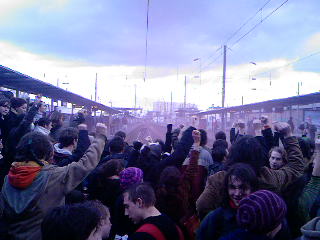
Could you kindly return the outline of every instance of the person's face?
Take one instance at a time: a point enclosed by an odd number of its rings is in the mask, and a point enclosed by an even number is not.
[[[74,142],[74,149],[78,148],[77,147],[78,139],[75,139]]]
[[[23,104],[23,105],[15,109],[18,114],[25,114],[27,110],[27,104]]]
[[[46,112],[47,107],[44,103],[40,105],[39,112],[44,113]]]
[[[101,232],[102,239],[105,239],[109,237],[110,232],[112,224],[111,224],[110,220],[110,216],[107,216],[107,218],[103,219],[101,222],[100,230]]]
[[[52,122],[49,123],[49,124],[45,126],[46,129],[50,131],[52,128]]]
[[[5,104],[4,106],[0,106],[0,111],[1,115],[5,116],[6,115],[9,113],[10,108],[9,104]]]
[[[234,176],[231,176],[229,180],[228,187],[228,192],[230,200],[232,200],[235,205],[238,207],[241,200],[249,195],[252,191],[251,187],[247,184],[244,183],[240,180]]]
[[[129,217],[133,223],[137,224],[138,223],[143,220],[143,217],[141,215],[141,211],[142,211],[140,202],[136,201],[138,202],[135,203],[129,200],[129,198],[128,193],[124,193],[124,199],[125,215]]]
[[[102,240],[102,238],[101,234],[97,228],[95,228],[91,233],[87,239],[88,240]]]
[[[270,168],[276,170],[277,170],[284,166],[285,164],[280,153],[275,151],[272,151],[269,159]]]

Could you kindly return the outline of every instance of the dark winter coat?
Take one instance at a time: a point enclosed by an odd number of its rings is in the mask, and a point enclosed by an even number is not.
[[[279,232],[272,238],[267,237],[265,234],[260,233],[256,233],[249,231],[245,229],[240,228],[223,237],[219,238],[219,240],[292,240],[286,221],[282,221],[282,226]]]
[[[151,169],[152,175],[151,179],[153,183],[157,183],[160,175],[163,169],[168,166],[176,166],[177,168],[181,168],[182,164],[187,157],[191,148],[193,144],[192,131],[197,129],[193,127],[189,127],[183,134],[180,140],[176,145],[173,153],[164,159],[154,165],[152,171]]]
[[[218,239],[223,236],[230,233],[238,228],[236,218],[237,210],[230,207],[221,207],[211,212],[210,212],[202,221],[198,230],[197,229],[196,239],[199,240],[206,240],[208,239],[213,240]]]

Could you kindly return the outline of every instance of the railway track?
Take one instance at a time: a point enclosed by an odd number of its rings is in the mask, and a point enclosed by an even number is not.
[[[166,129],[156,125],[152,124],[147,124],[149,125],[143,124],[139,124],[141,125],[138,125],[134,128],[131,131],[127,132],[127,138],[126,138],[129,143],[131,143],[134,141],[139,141],[143,143],[147,142],[146,141],[146,139],[149,135],[152,139],[153,140],[160,139],[164,141],[165,139],[165,135]]]

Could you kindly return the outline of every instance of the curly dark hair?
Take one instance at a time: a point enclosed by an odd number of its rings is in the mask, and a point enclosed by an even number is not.
[[[199,129],[200,133],[200,146],[204,146],[206,145],[208,140],[207,133],[204,129]]]
[[[43,160],[48,161],[52,158],[53,154],[53,148],[48,136],[38,132],[31,132],[22,137],[22,138],[18,144],[17,148],[16,149],[15,161],[19,162],[26,161],[26,162],[30,161],[34,161],[41,165],[43,165],[44,164],[40,161]]]
[[[237,141],[231,146],[229,154],[227,160],[226,166],[229,167],[236,163],[244,163],[248,164],[253,168],[257,175],[259,175],[259,172],[260,168],[267,165],[267,160],[262,147],[258,140],[255,137],[247,135],[237,139]]]
[[[233,175],[237,180],[239,180],[243,183],[248,185],[250,188],[251,192],[257,191],[258,187],[258,179],[256,174],[254,170],[249,164],[241,163],[236,163],[229,168],[226,175],[224,179],[225,193],[224,199],[223,206],[227,206],[229,202],[229,196],[228,191],[229,181]]]
[[[178,168],[173,166],[169,166],[162,171],[158,185],[156,189],[156,196],[157,200],[156,202],[156,206],[159,210],[161,212],[167,215],[175,221],[179,221],[183,217],[186,212],[188,205],[188,194],[183,188],[179,187],[182,184],[181,173]]]

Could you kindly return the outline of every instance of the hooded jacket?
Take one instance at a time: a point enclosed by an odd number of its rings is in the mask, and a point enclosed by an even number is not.
[[[79,160],[83,155],[90,145],[90,141],[87,130],[80,130],[79,133],[78,138],[78,142],[77,147],[73,153],[67,150],[63,149],[59,147],[59,143],[54,144],[54,164],[55,164],[60,167],[65,166],[73,162],[79,161]]]
[[[35,126],[34,130],[35,132],[39,132],[45,135],[49,135],[50,134],[50,130],[47,129],[41,126]]]
[[[6,220],[9,226],[9,234],[13,239],[20,240],[35,240],[41,239],[41,223],[43,218],[48,211],[55,207],[65,205],[65,195],[71,192],[76,186],[82,182],[85,178],[97,165],[104,147],[106,137],[101,135],[96,138],[82,158],[77,162],[73,162],[66,166],[62,167],[46,164],[42,167],[34,163],[33,170],[27,169],[31,164],[19,163],[14,163],[8,176],[6,176],[5,181],[0,198],[0,217]],[[19,167],[23,167],[22,171]]]

